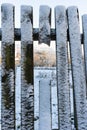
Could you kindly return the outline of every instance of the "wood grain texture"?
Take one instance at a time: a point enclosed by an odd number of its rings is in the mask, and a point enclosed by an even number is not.
[[[73,75],[72,74],[73,78],[73,83],[74,87],[73,85],[74,92],[73,90],[74,100],[74,106],[75,120],[75,124],[76,130],[86,130],[87,128],[87,117],[86,100],[86,83],[84,70],[84,66],[82,58],[81,42],[80,35],[79,20],[79,16],[77,7],[71,6],[73,7],[69,7],[67,13],[68,11],[68,17],[69,33],[69,38],[71,54],[72,69]]]
[[[40,13],[39,18],[39,43],[47,43],[45,44],[50,45],[51,35],[50,37],[51,29],[50,31],[51,21],[51,11],[50,7],[46,6],[40,6],[39,15]]]
[[[32,32],[33,24],[33,11],[32,7],[28,6],[22,6],[21,9],[21,129],[24,130],[34,130],[34,95],[33,80],[34,76],[33,78],[33,39],[32,35],[33,31]]]
[[[58,100],[58,121],[59,119],[58,123],[59,127],[58,125],[59,130],[71,130],[70,113],[70,106],[69,97],[70,99],[69,94],[69,85],[68,68],[68,60],[67,43],[67,26],[66,11],[65,7],[61,6],[57,6],[55,9],[55,17],[56,39],[56,59],[57,71],[56,69],[57,73],[57,84]]]
[[[2,85],[1,90],[1,129],[4,130],[15,130],[15,53],[14,36],[14,9],[13,5],[9,4],[3,4],[1,7],[2,16],[2,20],[1,24],[2,28],[2,38],[1,53],[2,57],[1,72],[1,87]]]
[[[51,124],[52,126],[51,121],[51,91],[50,80],[48,79],[49,80],[44,79],[42,80],[40,80],[39,87],[39,102],[40,102],[39,106],[40,104],[39,109],[39,130],[51,130],[52,128]]]
[[[86,79],[86,87],[87,85],[87,14],[86,14],[82,16],[82,20],[83,34],[83,39],[84,51],[85,61],[84,59],[85,63],[85,67]],[[87,96],[87,86],[86,88],[86,98]]]

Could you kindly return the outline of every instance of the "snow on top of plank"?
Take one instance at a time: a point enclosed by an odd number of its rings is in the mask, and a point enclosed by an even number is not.
[[[67,8],[69,9],[67,9],[68,11],[68,15],[69,13],[68,17],[73,17],[74,19],[72,20],[76,20],[75,17],[77,17],[79,21],[79,14],[78,7],[76,6],[71,6]]]
[[[68,55],[67,50],[67,23],[66,14],[66,10],[64,6],[57,6],[55,9],[55,14],[56,36],[56,47],[57,69],[57,77],[58,85],[57,83],[58,91],[58,102],[59,106],[58,104],[59,120],[59,128],[62,130],[66,129],[67,128],[68,130],[71,129],[70,115],[70,111],[69,96],[69,91],[68,74],[68,58],[67,53]]]
[[[46,5],[42,6],[41,4],[40,9],[40,17],[44,16],[42,17],[45,18],[49,19],[48,18],[50,13],[50,7],[48,6],[44,6]],[[44,20],[45,19],[43,19],[43,20]]]
[[[66,14],[66,10],[64,6],[57,6],[55,9],[55,21],[56,25],[55,23],[56,27],[56,37],[57,43],[61,43],[61,44],[66,42],[67,38],[67,23]]]
[[[22,15],[27,15],[32,13],[33,12],[33,8],[34,7],[30,6],[25,5],[27,6],[22,5],[21,7]]]
[[[32,35],[33,31],[32,33],[33,29],[32,31],[33,17],[33,8],[30,6],[21,6],[21,37],[22,41],[27,42],[30,44],[32,44]]]
[[[62,20],[61,22],[61,24],[63,20],[64,21],[64,19],[65,15],[64,17],[65,11],[66,11],[64,6],[56,6],[55,9],[56,21],[61,20]],[[61,19],[60,20],[60,18],[61,18]]]
[[[57,12],[59,9],[59,12],[64,10],[65,12],[65,6],[59,5],[61,6],[56,6],[55,9]]]
[[[39,43],[47,43],[45,44],[50,45],[50,38],[51,40],[50,36],[50,32],[51,18],[51,11],[50,7],[46,6],[40,6],[40,10],[38,11],[40,11],[39,20]]]
[[[70,42],[72,41],[73,43],[75,43],[75,45],[71,47],[74,47],[74,48],[77,47],[77,44],[81,44],[81,37],[80,38],[79,13],[78,13],[78,8],[76,6],[72,6],[68,8],[68,24],[69,24],[69,29],[70,31],[69,31]],[[76,44],[76,43],[78,43]],[[78,19],[77,18],[78,18]]]
[[[76,115],[75,115],[77,119],[75,120],[78,120],[74,123],[76,124],[78,128],[76,129],[86,130],[87,126],[87,122],[86,118],[87,114],[86,101],[86,82],[85,77],[84,66],[82,56],[81,42],[80,37],[80,31],[79,22],[78,15],[78,11],[77,7],[69,7],[68,10],[68,14],[69,30],[70,43],[71,53],[72,65],[73,77],[74,91],[75,99],[75,103]]]
[[[11,4],[2,4],[1,8],[2,14],[2,25],[1,23],[2,27],[2,39],[3,43],[8,42],[6,43],[10,43],[10,44],[14,42],[14,6]]]
[[[5,3],[0,6],[11,8],[10,7],[12,8],[13,6],[14,5],[9,3]]]

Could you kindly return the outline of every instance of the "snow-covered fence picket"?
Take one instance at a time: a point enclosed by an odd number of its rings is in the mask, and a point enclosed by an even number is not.
[[[2,43],[1,46],[1,54],[2,58],[1,69],[1,130],[16,130],[15,123],[15,103],[15,78],[16,80],[15,73],[15,41],[21,41],[21,130],[34,130],[34,77],[33,70],[34,72],[33,57],[33,41],[38,39],[39,43],[44,43],[50,45],[50,40],[55,40],[56,45],[56,72],[57,90],[58,112],[58,130],[72,130],[71,126],[70,99],[69,73],[68,52],[68,41],[70,46],[71,66],[73,83],[74,115],[74,125],[76,130],[87,130],[87,97],[87,86],[86,88],[87,82],[87,43],[87,15],[83,15],[82,20],[83,34],[80,34],[79,19],[79,15],[77,7],[72,6],[67,9],[63,6],[57,6],[55,9],[55,29],[51,29],[51,8],[47,6],[41,6],[40,8],[39,29],[33,27],[33,8],[30,6],[21,6],[21,29],[15,28],[15,13],[14,6],[10,4],[3,4],[1,7],[1,20],[0,39]],[[51,130],[52,128],[51,103],[51,84],[50,86],[51,81],[47,80],[41,80],[39,86],[39,102],[40,100],[39,109],[39,130]],[[85,44],[84,45],[84,63],[82,56],[81,43]]]
[[[81,44],[80,35],[79,20],[78,13],[78,9],[75,7],[69,7],[68,10],[68,15],[69,31],[70,44],[71,54],[72,67],[73,77],[73,82],[74,86],[73,86],[74,102],[74,109],[75,125],[76,129],[81,130],[79,129],[83,129],[86,130],[87,128],[87,121],[86,116],[87,116],[86,112],[87,114],[86,108],[87,110],[86,105],[86,80],[85,75],[83,62],[82,55]]]
[[[39,87],[40,102],[39,105],[40,103],[39,110],[39,130],[45,130],[46,129],[51,130],[52,128],[51,124],[52,126],[51,121],[51,92],[50,81],[48,80],[47,82],[46,78],[44,81],[44,79],[40,81],[39,85],[40,89]]]
[[[69,90],[68,73],[68,59],[67,42],[67,25],[66,12],[65,7],[61,6],[59,6],[55,8],[55,18],[56,34],[56,62],[57,66],[56,70],[57,76],[57,82],[58,98],[58,103],[59,125],[60,130],[65,130],[67,128],[68,130],[71,129],[70,116],[70,109],[69,94]]]
[[[28,6],[22,6],[21,9],[21,125],[22,129],[32,129],[30,130],[34,129],[34,123],[33,125],[34,115],[34,96],[33,79],[33,43],[32,34],[33,30],[32,32],[33,20],[33,11],[32,7]]]
[[[2,45],[1,49],[2,57],[1,73],[2,77],[1,82],[2,86],[1,89],[2,87],[1,98],[1,124],[2,122],[1,128],[2,130],[9,129],[15,129],[15,52],[14,35],[14,7],[12,5],[6,6],[7,5],[2,5],[1,9],[2,13],[2,24],[1,22],[2,28]]]

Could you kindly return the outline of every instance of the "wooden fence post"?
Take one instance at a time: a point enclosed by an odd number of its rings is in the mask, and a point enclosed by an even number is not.
[[[75,120],[75,124],[76,130],[86,130],[87,128],[87,116],[86,118],[87,114],[86,101],[86,83],[84,70],[84,66],[82,58],[81,41],[80,36],[79,19],[78,15],[78,11],[77,7],[73,7],[73,6],[68,8],[68,17],[69,33],[69,38],[71,54],[72,70],[73,76],[72,74],[73,79],[73,83],[74,87],[73,85],[74,92],[73,90],[74,100],[74,106]]]
[[[34,130],[34,95],[33,80],[34,76],[33,78],[33,37],[32,39],[33,31],[32,27],[33,21],[33,11],[32,7],[28,6],[22,6],[21,9],[21,117],[22,115],[21,120],[21,129],[23,130],[27,129],[25,130]]]
[[[48,82],[44,80],[45,81],[40,81],[40,94],[39,92],[40,96],[40,100],[39,98],[40,102],[40,109],[39,113],[40,111],[39,128],[41,130],[45,130],[43,129],[47,130],[51,130],[51,109],[50,111],[51,107],[50,109],[51,105],[50,98],[50,92],[51,94],[50,89],[49,82]],[[50,38],[51,40],[50,36],[50,32],[51,18],[51,11],[50,7],[46,6],[40,6],[39,14],[40,12],[39,19],[39,43],[45,43],[49,45],[50,45]],[[45,90],[44,88],[45,86]]]
[[[1,53],[2,57],[1,72],[1,86],[2,84],[1,91],[1,129],[4,130],[15,130],[15,53],[14,36],[14,9],[13,5],[9,4],[4,4],[1,6],[2,16],[2,24],[1,22],[2,30],[2,38]]]
[[[50,32],[51,33],[50,27],[51,25],[51,11],[50,7],[46,6],[40,6],[39,14],[40,12],[39,19],[39,43],[45,43],[49,45],[50,45],[51,36]]]
[[[84,53],[85,59],[84,57],[85,61],[84,59],[85,63],[85,67],[86,81],[86,99],[87,97],[87,14],[82,16],[82,20],[83,34],[83,41],[84,49]]]
[[[68,65],[68,60],[67,43],[67,24],[66,11],[65,7],[61,6],[57,6],[55,9],[55,18],[56,34],[56,60],[57,70],[56,68],[57,74],[57,84],[58,100],[58,121],[59,127],[58,125],[59,130],[71,130],[70,113],[70,104],[69,97],[70,99],[69,94],[69,82]]]
[[[40,80],[39,89],[39,96],[40,94],[39,99],[40,103],[38,104],[40,104],[39,109],[39,130],[51,130],[52,128],[51,124],[52,126],[51,121],[51,88],[49,78],[48,80],[46,79],[42,79],[44,80]]]

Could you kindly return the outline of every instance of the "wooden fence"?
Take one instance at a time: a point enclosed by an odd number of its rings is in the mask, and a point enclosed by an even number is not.
[[[33,82],[34,78],[33,70],[34,72],[33,59],[33,40],[37,40],[41,43],[45,43],[49,46],[51,40],[56,40],[56,72],[57,76],[56,81],[57,79],[58,114],[58,126],[59,130],[71,130],[71,119],[70,110],[69,77],[68,66],[69,68],[68,61],[68,41],[70,46],[71,61],[72,69],[73,86],[74,108],[74,116],[75,126],[76,130],[87,130],[87,119],[86,94],[87,90],[86,86],[87,78],[87,25],[87,15],[83,15],[82,19],[83,35],[80,34],[79,19],[79,15],[77,7],[73,6],[66,9],[64,6],[57,6],[55,9],[55,29],[51,29],[51,8],[47,6],[40,6],[39,25],[39,29],[33,28],[33,8],[30,6],[21,6],[21,29],[15,28],[15,13],[14,6],[10,4],[3,4],[1,7],[1,21],[0,38],[2,43],[1,46],[1,54],[2,58],[1,71],[1,130],[15,130],[15,73],[15,40],[21,40],[21,130],[34,130],[34,86]],[[49,87],[50,82],[44,82],[43,79],[40,83],[40,99],[39,97],[40,103],[39,109],[40,115],[39,130],[52,130],[51,123],[52,125],[51,118],[51,103],[50,96],[51,94],[50,89],[50,85]],[[84,43],[84,62],[82,56],[81,43]]]

